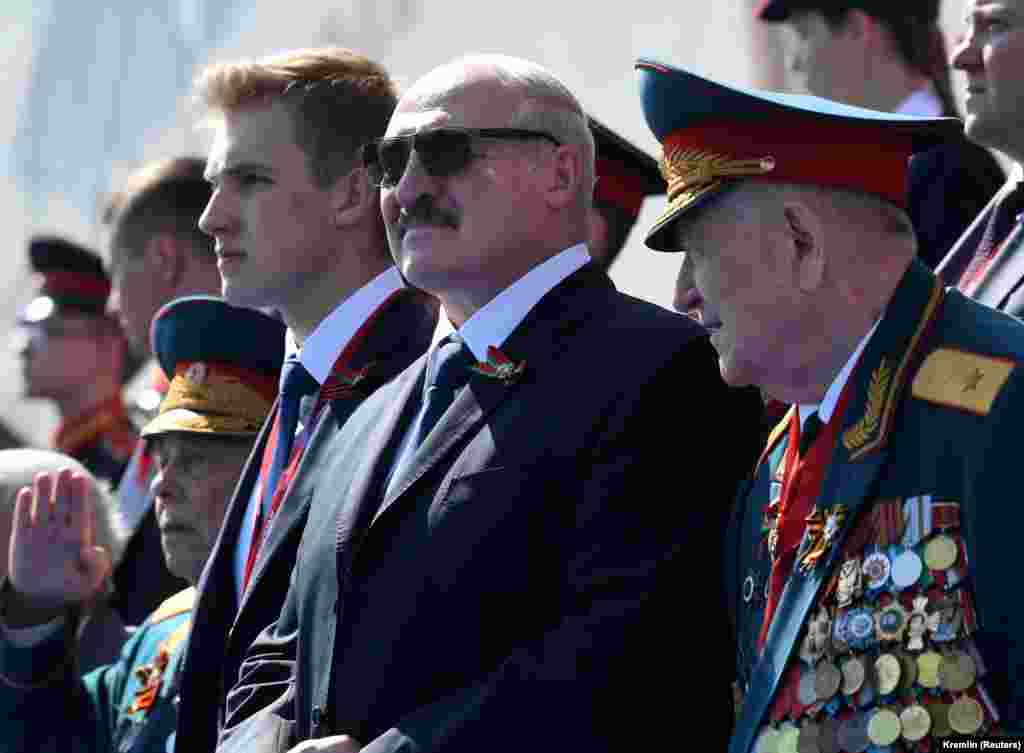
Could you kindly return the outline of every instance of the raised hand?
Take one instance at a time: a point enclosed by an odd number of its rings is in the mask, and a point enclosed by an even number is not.
[[[10,625],[12,613],[53,610],[88,601],[98,592],[112,568],[110,556],[102,547],[96,546],[94,537],[97,491],[86,475],[64,468],[55,476],[46,472],[35,475],[33,487],[20,489],[16,500],[9,549],[9,577],[15,593],[15,603],[8,606],[8,621]]]

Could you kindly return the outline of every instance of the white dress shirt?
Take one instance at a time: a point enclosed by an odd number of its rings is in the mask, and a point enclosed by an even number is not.
[[[297,353],[300,361],[321,386],[330,374],[338,357],[348,345],[359,329],[381,304],[396,291],[404,287],[404,283],[396,268],[392,266],[358,290],[342,302],[319,324],[300,347],[290,329],[286,334],[286,357]],[[234,565],[237,603],[241,603],[244,575],[256,519],[259,483],[254,486],[236,546]],[[302,432],[301,422],[296,431]],[[271,500],[263,500],[268,507]]]

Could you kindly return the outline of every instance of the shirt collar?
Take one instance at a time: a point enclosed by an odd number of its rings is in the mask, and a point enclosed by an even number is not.
[[[486,361],[488,346],[499,348],[543,297],[560,283],[588,263],[591,259],[585,244],[580,243],[567,249],[536,266],[474,313],[457,331],[478,361]],[[440,319],[435,338],[436,342],[452,331],[452,325],[444,314]]]
[[[910,115],[918,117],[938,117],[942,115],[942,103],[935,94],[930,82],[914,91],[902,101],[895,111],[898,114]]]
[[[358,330],[376,309],[392,294],[405,286],[396,268],[391,266],[339,304],[317,326],[300,348],[295,340],[294,333],[289,329],[286,334],[286,357],[298,353],[299,360],[319,384],[323,384],[332,370],[338,357],[348,345]]]
[[[878,320],[860,341],[857,347],[839,372],[826,392],[822,401],[817,404],[799,404],[798,412],[802,427],[805,421],[816,411],[823,424],[827,424],[831,418],[843,390],[854,368],[859,357],[877,328],[881,320]]]

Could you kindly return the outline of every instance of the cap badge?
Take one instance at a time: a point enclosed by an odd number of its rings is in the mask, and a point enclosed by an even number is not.
[[[189,381],[200,386],[204,385],[207,379],[208,373],[208,369],[205,363],[201,362],[193,362],[184,372],[184,377]]]

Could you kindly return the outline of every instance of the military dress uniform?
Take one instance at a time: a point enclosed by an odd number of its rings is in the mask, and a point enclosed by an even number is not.
[[[820,417],[801,422],[793,408],[772,433],[751,480],[741,489],[726,534],[724,572],[727,604],[736,637],[737,718],[729,753],[939,750],[949,736],[1020,733],[1024,716],[1024,647],[1018,639],[1024,629],[1013,558],[1024,530],[1024,514],[1013,498],[1014,458],[1024,414],[1024,324],[945,287],[920,261],[912,261],[882,314],[825,396]],[[929,147],[955,122],[909,119],[846,107],[813,97],[773,94],[727,87],[653,60],[637,62],[647,122],[664,146],[670,205],[647,237],[649,247],[672,251],[671,223],[744,179],[822,184],[878,195],[900,206],[907,152]]]
[[[195,588],[187,588],[163,602],[126,642],[117,661],[80,676],[77,668],[75,638],[68,625],[78,624],[74,618],[28,630],[45,632],[18,641],[7,628],[0,632],[0,718],[4,719],[0,740],[0,751],[159,753],[173,749],[177,717],[179,682],[196,594]],[[170,302],[157,313],[152,329],[153,349],[166,372],[174,376],[159,413],[143,430],[144,438],[172,431],[218,436],[255,437],[272,407],[283,356],[284,326],[275,319],[251,309],[233,307],[214,297],[194,296]]]

